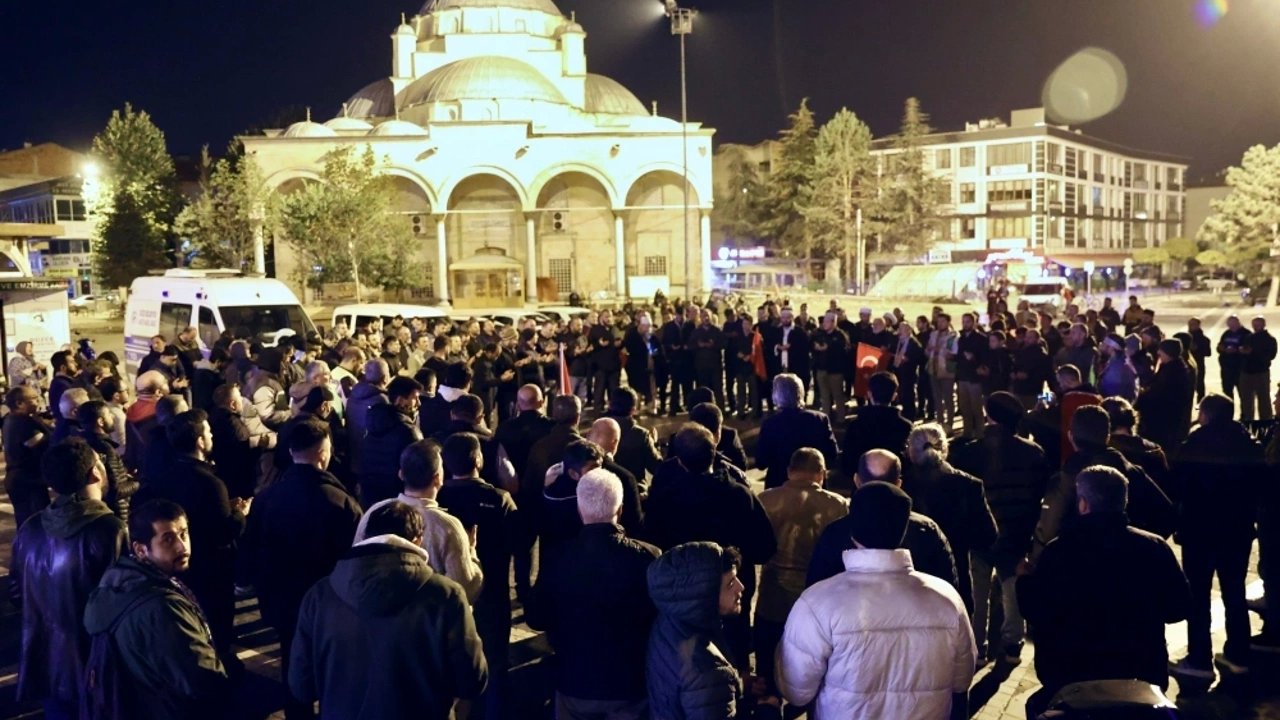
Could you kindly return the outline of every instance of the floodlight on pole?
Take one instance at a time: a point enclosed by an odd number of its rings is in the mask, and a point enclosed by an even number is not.
[[[688,296],[692,297],[692,282],[690,270],[689,233],[689,184],[688,139],[687,59],[685,38],[693,32],[694,20],[697,14],[696,10],[680,7],[675,0],[663,0],[666,15],[671,19],[671,33],[680,39],[681,126],[682,136],[682,195],[683,199],[682,228],[684,252],[685,291]]]

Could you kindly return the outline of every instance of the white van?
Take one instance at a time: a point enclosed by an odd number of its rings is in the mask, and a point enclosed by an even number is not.
[[[280,337],[298,334],[308,337],[316,328],[291,290],[277,279],[246,276],[236,270],[201,270],[181,268],[166,271],[163,276],[137,278],[132,283],[127,302],[124,327],[126,368],[129,375],[135,375],[140,362],[149,351],[150,337],[161,334],[171,342],[184,327],[195,326],[200,347],[206,357],[224,330],[230,330],[236,338],[259,342],[266,346],[275,346]]]
[[[1011,304],[1021,301],[1027,301],[1031,309],[1047,311],[1051,316],[1055,316],[1065,308],[1067,295],[1072,291],[1066,277],[1042,277],[1040,278],[1029,278],[1023,283],[1015,285],[1016,297],[1012,298]]]
[[[406,322],[414,317],[430,320],[449,318],[449,314],[443,308],[432,306],[386,303],[367,303],[341,306],[334,309],[331,323],[331,327],[342,321],[353,333],[358,329],[365,328],[375,319],[381,319],[385,328],[392,319],[399,314]]]

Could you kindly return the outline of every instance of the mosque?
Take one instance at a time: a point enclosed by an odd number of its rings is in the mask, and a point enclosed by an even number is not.
[[[429,0],[416,16],[403,21],[391,36],[391,74],[356,91],[332,120],[298,122],[283,130],[242,138],[272,188],[287,194],[318,180],[323,155],[341,146],[371,147],[398,189],[397,208],[418,238],[429,284],[414,295],[451,300],[456,307],[506,307],[564,299],[572,290],[584,297],[651,297],[656,288],[677,296],[700,292],[711,285],[712,129],[657,116],[616,80],[587,72],[585,29],[548,0]],[[297,257],[287,242],[275,242],[274,274],[303,292]]]

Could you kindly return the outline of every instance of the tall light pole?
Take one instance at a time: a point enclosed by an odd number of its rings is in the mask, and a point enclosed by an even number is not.
[[[692,297],[692,289],[690,265],[689,222],[688,126],[687,105],[687,70],[686,37],[692,33],[696,10],[679,7],[676,0],[664,0],[667,15],[671,21],[671,34],[679,37],[680,49],[681,119],[682,143],[682,194],[683,198],[682,229],[684,248],[684,268],[686,297]]]

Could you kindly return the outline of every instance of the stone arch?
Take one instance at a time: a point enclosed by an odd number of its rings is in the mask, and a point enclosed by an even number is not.
[[[596,171],[563,166],[555,169],[553,175],[541,179],[537,186],[535,219],[538,276],[554,279],[557,292],[563,295],[573,290],[585,294],[616,291],[617,265],[615,234],[615,202],[608,184]]]
[[[418,274],[422,279],[420,286],[406,289],[408,299],[417,301],[435,297],[437,250],[437,228],[432,214],[438,209],[429,185],[413,172],[400,168],[386,168],[380,172],[388,178],[394,192],[391,211],[404,221],[414,240],[412,262],[423,271]]]
[[[380,169],[381,174],[392,176],[401,182],[406,183],[405,190],[409,190],[408,185],[412,185],[426,202],[428,206],[427,212],[432,212],[441,205],[433,188],[421,175],[410,169],[394,166]]]
[[[530,184],[529,198],[538,199],[549,182],[558,177],[567,173],[579,173],[595,180],[604,191],[609,201],[610,206],[617,207],[621,204],[616,184],[606,173],[593,166],[582,163],[571,162],[556,165],[541,172]]]
[[[312,291],[300,282],[299,265],[302,261],[295,250],[282,235],[275,234],[264,248],[266,275],[287,282],[301,297],[308,298]],[[278,195],[285,196],[301,190],[309,184],[321,182],[319,174],[311,170],[289,169],[275,173],[266,179],[265,184]]]
[[[682,169],[677,165],[663,163],[650,165],[640,171],[627,185],[626,208],[683,207],[684,200],[681,190],[684,174]],[[688,176],[689,198],[688,204],[692,208],[699,208],[701,195],[697,190],[699,183],[691,172]],[[660,202],[653,203],[655,191],[660,193]],[[674,196],[670,195],[674,188]]]
[[[450,264],[472,257],[485,248],[498,248],[509,257],[524,261],[527,257],[525,212],[528,205],[521,186],[505,172],[481,169],[464,176],[457,182],[449,186],[447,194],[442,193],[441,197],[446,198],[445,213],[447,251]]]
[[[698,285],[701,208],[695,178],[689,177],[688,213],[685,213],[682,172],[679,166],[651,165],[641,172],[628,186],[625,204],[624,253],[629,266],[628,274],[632,276],[667,276],[673,289],[680,288],[679,292],[686,293]]]
[[[306,183],[294,181],[309,181],[320,182],[320,175],[315,171],[303,169],[287,169],[276,172],[264,180],[264,186],[286,195]]]
[[[489,175],[497,177],[506,183],[514,192],[519,199],[522,210],[528,210],[532,208],[527,188],[516,176],[506,169],[489,165],[469,167],[458,173],[454,178],[442,184],[438,194],[437,207],[447,208],[453,204],[453,196],[458,188],[469,179],[478,175]]]

